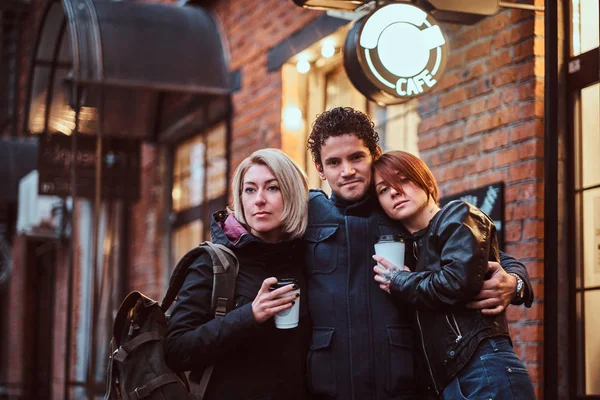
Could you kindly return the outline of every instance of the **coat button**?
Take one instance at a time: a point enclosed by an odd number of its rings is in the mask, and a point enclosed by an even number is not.
[[[450,353],[449,353],[451,357],[454,357],[455,355],[455,351],[450,351]]]

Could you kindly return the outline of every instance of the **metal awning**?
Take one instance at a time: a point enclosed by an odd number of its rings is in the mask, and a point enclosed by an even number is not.
[[[227,54],[215,18],[206,10],[198,7],[145,3],[81,0],[56,0],[49,4],[43,16],[35,48],[25,129],[30,133],[70,133],[75,127],[75,109],[80,106],[78,130],[83,133],[98,133],[109,136],[123,136],[148,140],[164,140],[181,135],[181,130],[195,130],[215,116],[228,112],[230,88]],[[182,126],[182,119],[192,123]]]

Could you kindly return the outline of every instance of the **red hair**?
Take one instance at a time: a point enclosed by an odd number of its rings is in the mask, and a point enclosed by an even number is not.
[[[396,150],[384,153],[380,158],[373,162],[373,166],[374,172],[380,175],[385,183],[399,192],[402,192],[402,186],[400,182],[400,177],[405,177],[421,189],[437,203],[439,200],[439,191],[436,180],[431,171],[421,159],[407,152]]]

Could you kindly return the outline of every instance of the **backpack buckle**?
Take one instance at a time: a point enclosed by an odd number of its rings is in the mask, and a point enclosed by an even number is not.
[[[142,386],[134,389],[134,392],[137,397],[138,400],[142,399],[148,396],[149,394],[146,386]]]

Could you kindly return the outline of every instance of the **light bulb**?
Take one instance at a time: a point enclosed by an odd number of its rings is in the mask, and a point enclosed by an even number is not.
[[[323,41],[321,49],[321,54],[324,58],[328,58],[332,57],[335,53],[335,42],[331,39],[327,39]]]
[[[305,73],[309,72],[311,67],[309,61],[303,58],[301,60],[300,58],[296,65],[298,72],[302,74],[307,74]]]
[[[287,130],[296,131],[300,130],[302,127],[302,111],[298,107],[294,106],[287,106],[283,112],[283,120],[284,126]]]

